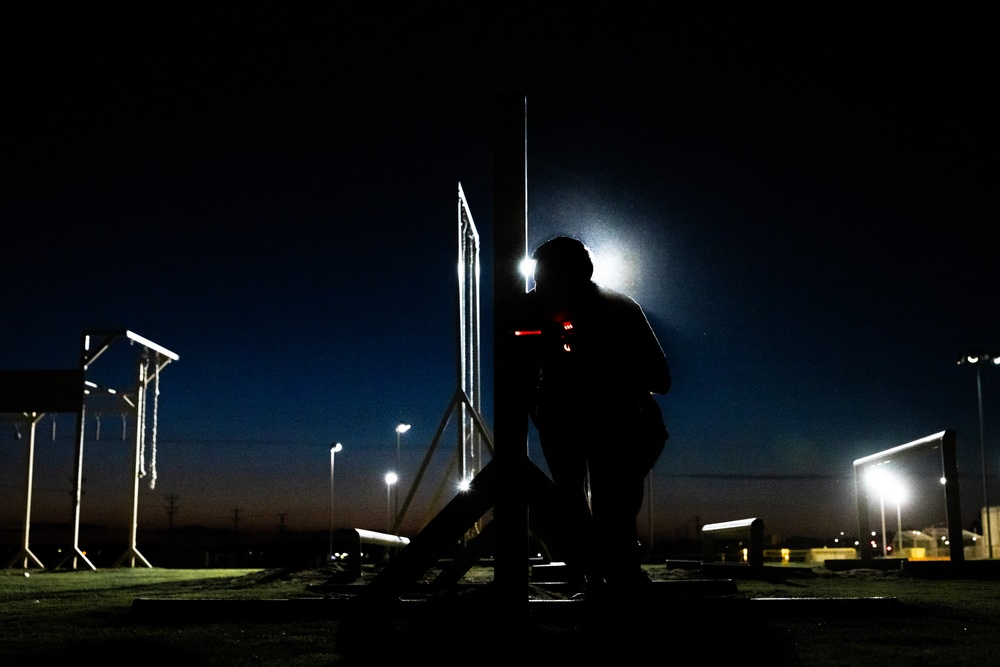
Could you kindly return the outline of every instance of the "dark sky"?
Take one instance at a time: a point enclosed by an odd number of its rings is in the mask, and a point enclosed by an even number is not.
[[[177,496],[178,522],[230,526],[238,509],[242,528],[323,528],[329,520],[329,445],[343,442],[336,466],[337,523],[382,530],[387,506],[382,475],[392,463],[399,420],[414,426],[403,438],[404,477],[421,463],[455,388],[456,192],[461,182],[483,240],[484,380],[492,379],[491,328],[493,103],[499,93],[527,98],[529,246],[561,232],[581,237],[601,258],[619,257],[625,269],[612,283],[642,303],[671,362],[675,388],[661,399],[672,437],[654,473],[656,530],[670,535],[707,521],[760,516],[770,532],[824,535],[856,528],[852,460],[947,429],[957,431],[968,524],[982,501],[975,375],[956,358],[974,348],[1000,353],[995,291],[995,47],[984,18],[959,10],[854,11],[839,7],[807,14],[577,16],[518,23],[510,17],[348,17],[333,9],[185,12],[164,6],[159,9],[8,13],[4,20],[0,234],[0,369],[75,368],[84,329],[129,329],[181,355],[163,372],[157,418],[157,484],[141,492],[142,523],[166,525],[166,496]],[[84,520],[117,522],[131,509],[130,445],[108,435],[108,414],[101,440],[87,440]],[[74,416],[60,413],[46,418],[35,467],[36,521],[68,521]],[[25,448],[13,435],[17,415],[5,415],[0,440],[0,522],[16,528],[23,517]],[[997,467],[992,425],[1000,422],[1000,381],[986,373],[983,394],[990,475]],[[424,485],[444,484],[443,470]]]

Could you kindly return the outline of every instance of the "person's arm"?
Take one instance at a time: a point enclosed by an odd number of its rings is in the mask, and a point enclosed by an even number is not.
[[[665,394],[670,390],[672,381],[667,360],[660,344],[641,307],[633,301],[634,307],[633,312],[636,350],[639,378],[642,388],[656,394]]]

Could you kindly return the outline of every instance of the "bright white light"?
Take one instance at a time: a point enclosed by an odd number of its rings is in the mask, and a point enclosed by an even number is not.
[[[869,469],[864,477],[869,487],[885,496],[892,502],[900,504],[906,499],[906,492],[898,477],[881,467],[875,467]]]
[[[468,491],[471,486],[471,479],[466,478],[462,480],[459,484],[459,490],[463,492]]]
[[[526,278],[531,278],[533,277],[536,261],[528,257],[527,257],[522,259],[519,265],[519,272]]]
[[[595,252],[593,258],[594,266],[593,281],[606,286],[617,289],[624,289],[628,283],[627,264],[619,252],[611,249],[603,249],[599,255]]]
[[[340,452],[343,448],[342,444],[341,443],[337,443],[331,447],[331,453],[336,453]]]
[[[390,472],[385,475],[385,480],[386,484],[390,486],[394,484],[398,481],[398,475],[394,472]]]
[[[400,422],[395,429],[397,433],[401,434],[407,432],[411,427],[411,425]]]

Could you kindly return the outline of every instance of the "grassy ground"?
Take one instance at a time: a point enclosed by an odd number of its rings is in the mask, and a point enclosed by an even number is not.
[[[0,570],[0,665],[42,664],[57,660],[152,665],[286,665],[385,664],[411,659],[483,658],[487,665],[513,658],[526,665],[601,657],[636,661],[651,653],[676,652],[713,664],[756,657],[773,665],[879,665],[900,662],[910,665],[995,665],[1000,651],[1000,581],[992,578],[927,578],[899,570],[800,568],[768,568],[766,577],[744,578],[662,566],[646,566],[657,585],[654,593],[640,601],[603,606],[566,600],[569,591],[531,587],[530,613],[492,598],[491,568],[475,567],[460,587],[356,615],[351,590],[334,584],[335,572],[322,569],[274,570],[229,570],[113,569],[73,572]],[[143,601],[150,603],[155,612],[141,612]],[[220,601],[244,601],[228,608]]]

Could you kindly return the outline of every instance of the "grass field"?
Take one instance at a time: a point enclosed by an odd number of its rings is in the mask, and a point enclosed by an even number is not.
[[[598,609],[533,590],[532,611],[499,608],[484,595],[476,605],[477,591],[490,591],[491,568],[473,568],[460,590],[371,614],[362,621],[349,617],[351,594],[331,584],[333,572],[322,569],[231,570],[111,569],[73,572],[0,570],[0,665],[35,665],[58,661],[148,665],[286,665],[389,664],[412,659],[481,658],[493,665],[501,655],[520,656],[519,664],[533,665],[606,656],[637,661],[650,652],[693,652],[709,665],[754,657],[772,665],[996,665],[1000,656],[1000,582],[993,579],[946,579],[915,577],[897,570],[827,571],[823,568],[768,568],[768,577],[706,580],[700,572],[647,565],[658,592],[639,603]],[[188,602],[153,614],[137,614],[136,601]],[[217,601],[242,601],[263,612],[231,613],[239,607],[212,606]],[[261,601],[311,601],[319,606],[255,607]],[[729,593],[706,584],[732,583]]]

